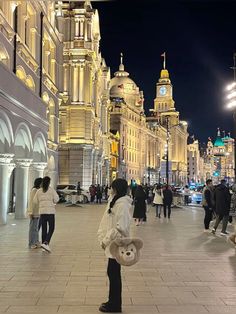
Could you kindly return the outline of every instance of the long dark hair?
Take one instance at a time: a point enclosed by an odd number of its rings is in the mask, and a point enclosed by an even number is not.
[[[47,192],[50,184],[51,179],[49,178],[51,177],[45,176],[42,180],[42,188],[44,193]]]
[[[40,177],[35,179],[33,188],[39,189],[42,183],[42,180],[44,180]]]
[[[116,192],[116,194],[113,198],[109,205],[108,213],[110,213],[112,212],[111,208],[112,209],[116,201],[120,198],[126,195],[127,195],[128,185],[127,181],[126,180],[121,178],[118,178],[114,180],[111,185],[112,189]]]
[[[142,198],[146,196],[146,195],[142,186],[140,185],[138,185],[136,191],[135,192],[135,196],[134,194],[135,198]]]

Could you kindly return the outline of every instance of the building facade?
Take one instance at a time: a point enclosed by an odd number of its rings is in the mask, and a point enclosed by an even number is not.
[[[216,138],[214,144],[210,138],[208,140],[206,156],[204,160],[205,167],[207,170],[206,178],[211,177],[216,185],[220,180],[225,179],[230,185],[235,181],[234,174],[234,167],[235,163],[234,158],[235,158],[234,153],[234,147],[235,143],[234,139],[229,135],[231,134],[221,136],[221,132],[218,128]]]
[[[156,85],[156,97],[154,101],[154,109],[152,109],[152,116],[148,120],[151,125],[155,125],[163,127],[167,130],[166,139],[166,149],[168,150],[169,168],[169,182],[175,185],[181,185],[186,184],[187,180],[187,141],[188,135],[187,126],[187,122],[180,120],[179,113],[175,107],[175,103],[173,97],[173,87],[170,80],[169,73],[164,64],[163,68],[161,71],[160,78]],[[161,162],[163,170],[162,172],[163,180],[166,181],[166,154],[163,155],[165,156],[161,156]]]
[[[25,218],[27,205],[28,193],[33,184],[34,178],[48,174],[52,179],[52,184],[55,185],[57,181],[57,173],[58,155],[57,151],[58,141],[58,113],[59,109],[58,96],[60,89],[60,57],[62,53],[61,37],[56,27],[55,10],[54,2],[30,1],[0,1],[0,223],[6,224],[7,220],[7,212],[15,211],[15,218]]]
[[[63,87],[61,95],[60,114],[60,135],[59,158],[59,169],[60,183],[65,184],[73,184],[80,182],[82,188],[88,188],[92,183],[107,184],[110,177],[110,144],[111,140],[109,132],[109,91],[110,71],[101,55],[99,51],[100,32],[99,25],[99,18],[97,10],[93,9],[89,1],[83,2],[67,2],[58,4],[58,27],[63,36]]]
[[[203,160],[201,156],[200,155],[199,144],[198,140],[194,140],[193,142],[194,143],[188,144],[187,148],[188,168],[188,183],[201,184],[204,179],[202,178],[204,177],[203,172]]]
[[[122,53],[119,69],[111,80],[110,85],[110,100],[111,104],[110,117],[110,121],[111,131],[120,133],[118,167],[118,176],[127,179],[129,183],[134,180],[138,183],[153,184],[158,182],[160,174],[160,156],[164,151],[164,146],[166,135],[166,130],[163,128],[159,129],[153,126],[151,128],[147,123],[143,105],[144,101],[144,97],[143,93],[136,84],[129,76],[129,73],[125,71]]]

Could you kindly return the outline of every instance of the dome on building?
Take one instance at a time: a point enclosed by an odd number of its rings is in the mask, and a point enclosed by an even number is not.
[[[129,77],[129,73],[125,71],[123,63],[123,56],[121,53],[121,62],[118,71],[114,73],[115,77],[111,79],[110,84],[110,96],[111,98],[116,97],[123,98],[129,102],[130,104],[130,102],[138,106],[142,103],[141,99],[143,99],[143,95],[141,95],[139,89],[134,81],[130,78]]]
[[[221,147],[225,146],[225,145],[221,137],[220,130],[218,129],[217,133],[217,137],[214,143],[214,147]]]
[[[163,79],[169,79],[169,73],[167,69],[162,69],[161,71],[160,78]]]

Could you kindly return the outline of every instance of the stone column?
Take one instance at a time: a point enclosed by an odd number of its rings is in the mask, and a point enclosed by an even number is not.
[[[18,219],[26,218],[27,205],[28,199],[29,168],[31,164],[32,160],[33,159],[18,159],[16,160],[15,181],[15,191],[16,197],[15,214],[15,218]]]
[[[12,163],[13,154],[0,154],[0,224],[6,224],[7,222],[7,215],[9,203],[10,180],[10,178],[13,168],[14,170],[15,165],[16,164]]]

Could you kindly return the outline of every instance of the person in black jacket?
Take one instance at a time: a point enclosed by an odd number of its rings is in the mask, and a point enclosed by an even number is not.
[[[166,210],[168,207],[168,218],[170,218],[171,212],[171,206],[173,199],[173,194],[171,190],[168,185],[166,185],[163,190],[163,206],[164,214],[164,218],[166,218]]]
[[[205,211],[205,216],[204,220],[205,232],[208,232],[209,230],[210,221],[212,220],[213,211],[215,206],[214,197],[214,191],[212,181],[213,180],[210,179],[206,180],[206,185],[203,191],[202,200],[202,205]]]
[[[222,220],[222,228],[221,235],[227,235],[228,233],[226,230],[228,222],[229,217],[230,203],[230,193],[225,180],[221,180],[221,183],[216,187],[214,195],[215,200],[216,204],[216,212],[217,216],[215,224],[213,230],[212,228],[212,233],[215,234],[217,228],[221,220]]]
[[[142,186],[140,185],[138,185],[135,192],[134,199],[134,207],[133,218],[134,218],[136,222],[136,226],[138,226],[144,221],[146,221],[146,201],[147,197]]]

